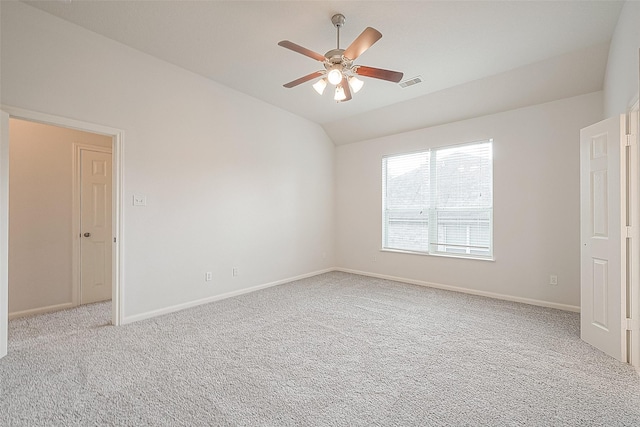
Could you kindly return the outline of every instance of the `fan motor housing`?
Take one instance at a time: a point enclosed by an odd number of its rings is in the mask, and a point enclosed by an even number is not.
[[[343,62],[343,57],[344,49],[334,49],[329,51],[325,54],[325,58],[332,64],[338,64]]]

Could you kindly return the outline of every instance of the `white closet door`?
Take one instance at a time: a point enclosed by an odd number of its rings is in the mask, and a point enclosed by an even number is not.
[[[112,299],[112,158],[110,153],[88,150],[81,150],[81,235],[80,239],[81,259],[81,304],[87,304]]]
[[[624,192],[626,185],[624,161],[625,145],[624,131],[625,127],[625,115],[608,119],[581,130],[580,147],[581,159],[581,339],[617,359],[626,363],[626,273],[626,212]]]

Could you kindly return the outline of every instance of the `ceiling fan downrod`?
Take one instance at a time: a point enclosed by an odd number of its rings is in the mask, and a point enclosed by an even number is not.
[[[340,29],[344,24],[346,19],[344,15],[340,14],[336,14],[332,16],[331,20],[333,24],[337,29],[337,45],[336,49],[340,49],[339,44],[340,46]]]

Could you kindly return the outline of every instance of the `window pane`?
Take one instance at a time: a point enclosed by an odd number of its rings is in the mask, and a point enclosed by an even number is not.
[[[429,153],[426,152],[403,155],[386,158],[386,209],[427,209],[429,201]]]
[[[492,167],[491,142],[477,144],[471,144],[442,149],[435,151],[436,161],[436,181],[435,185],[436,197],[436,208],[479,207],[490,208],[492,204]]]
[[[439,252],[476,255],[485,256],[491,255],[490,247],[491,243],[491,214],[489,210],[481,211],[449,210],[449,211],[436,211],[437,231],[437,242],[434,242],[432,249]]]
[[[428,213],[424,211],[387,211],[385,220],[386,240],[385,248],[424,252],[428,252]]]

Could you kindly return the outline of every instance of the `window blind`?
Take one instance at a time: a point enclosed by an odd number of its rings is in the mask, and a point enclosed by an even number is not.
[[[492,257],[492,209],[493,205],[492,140],[475,143],[433,149],[421,152],[383,157],[383,248],[416,252],[475,257]]]
[[[383,159],[385,181],[384,202],[385,206],[384,213],[385,217],[383,234],[386,238],[383,246],[387,248],[424,252],[428,252],[428,227],[430,192],[430,152],[420,152],[390,157]]]

